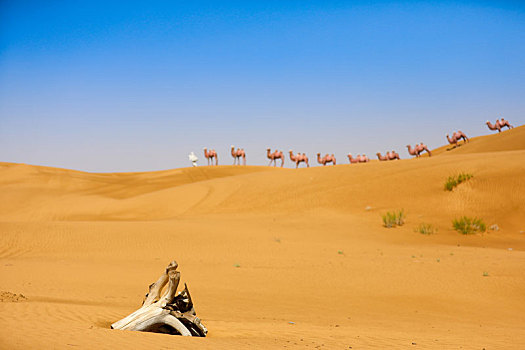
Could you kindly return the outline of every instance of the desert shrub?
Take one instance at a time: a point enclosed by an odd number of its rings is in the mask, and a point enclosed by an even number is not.
[[[457,186],[463,182],[467,181],[468,180],[473,177],[473,175],[469,173],[460,173],[460,174],[453,176],[449,176],[445,183],[444,187],[446,191],[451,191]]]
[[[437,233],[437,230],[433,225],[429,224],[422,223],[417,227],[416,227],[415,231],[420,233],[423,234],[429,235],[432,234]]]
[[[400,226],[404,224],[405,216],[403,208],[402,210],[388,212],[384,214],[382,214],[383,223],[384,227],[391,228],[398,226]]]
[[[463,234],[473,234],[479,232],[486,232],[486,226],[482,219],[476,218],[471,218],[464,216],[458,219],[454,219],[452,222],[453,228],[457,231]]]

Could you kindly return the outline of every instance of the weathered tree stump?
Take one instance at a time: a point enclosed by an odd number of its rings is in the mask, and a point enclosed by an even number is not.
[[[149,286],[149,291],[146,295],[142,307],[126,317],[110,325],[112,329],[131,330],[171,334],[176,335],[205,337],[207,333],[207,329],[196,315],[191,297],[186,284],[184,290],[176,295],[176,291],[180,280],[180,273],[177,269],[178,265],[176,261],[172,261],[157,281]],[[169,285],[161,296],[162,290],[167,283]]]

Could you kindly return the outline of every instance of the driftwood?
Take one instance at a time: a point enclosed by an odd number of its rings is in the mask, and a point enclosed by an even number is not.
[[[178,264],[173,260],[166,269],[165,273],[161,275],[157,281],[149,286],[149,291],[146,295],[141,308],[124,318],[110,325],[112,329],[144,331],[149,332],[164,333],[176,335],[205,337],[207,333],[207,329],[196,315],[191,297],[186,284],[184,290],[180,292],[176,295],[176,291],[180,281],[180,272],[177,270]],[[161,295],[162,290],[167,283],[168,285],[164,293]]]

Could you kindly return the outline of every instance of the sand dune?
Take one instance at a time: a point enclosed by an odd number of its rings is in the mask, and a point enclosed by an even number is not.
[[[473,153],[478,153],[495,152],[521,150],[525,149],[525,126],[521,126],[510,130],[504,129],[506,130],[500,133],[495,132],[491,135],[481,136],[471,138],[469,143],[466,144],[462,141],[459,142],[459,147],[454,148],[450,145],[440,147],[431,151],[436,155],[443,153],[444,154],[451,155]]]
[[[525,303],[523,296],[525,284],[525,126],[498,134],[474,138],[469,143],[447,152],[448,145],[432,151],[436,157],[305,169],[224,166],[177,169],[157,172],[97,174],[20,164],[0,163],[0,292],[0,348],[45,348],[201,348],[205,349],[260,348],[465,348],[525,348]],[[210,331],[208,339],[187,339],[165,335],[109,330],[109,324],[137,309],[148,286],[171,259],[176,259],[195,300],[197,312]],[[465,237],[452,229],[451,220],[462,215],[481,217],[488,225],[497,224],[500,230]],[[406,225],[392,229],[382,228],[380,213],[403,208],[407,214]],[[474,177],[451,192],[442,190],[446,177],[460,172],[471,172]],[[439,232],[428,236],[413,231],[419,223],[433,224]]]

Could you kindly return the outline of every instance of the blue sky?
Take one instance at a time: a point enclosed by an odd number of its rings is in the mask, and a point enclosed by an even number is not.
[[[436,1],[130,1],[0,1],[0,160],[95,171],[142,171],[188,166],[187,153],[195,151],[203,164],[202,147],[216,148],[222,164],[232,164],[228,151],[231,144],[245,148],[249,164],[266,165],[265,148],[307,152],[314,163],[315,153],[334,153],[343,164],[347,153],[371,155],[395,148],[406,159],[406,144],[424,141],[431,149],[446,143],[445,134],[460,129],[472,137],[490,133],[483,123],[502,115],[516,125],[525,123],[525,4],[520,2],[488,1],[454,2]]]

